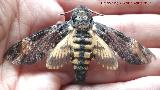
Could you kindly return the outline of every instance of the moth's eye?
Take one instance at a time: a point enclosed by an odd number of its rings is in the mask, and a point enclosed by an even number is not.
[[[77,15],[76,20],[87,20],[89,18],[86,16],[78,16]]]

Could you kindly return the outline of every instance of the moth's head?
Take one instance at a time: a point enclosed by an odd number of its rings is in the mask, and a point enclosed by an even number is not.
[[[72,15],[70,21],[72,26],[78,30],[84,29],[82,30],[87,30],[92,27],[93,21],[93,17],[92,19],[93,13],[97,15],[104,15],[97,12],[93,11],[92,10],[87,8],[86,6],[81,5],[72,10],[68,11],[63,14],[59,14],[62,15],[64,15],[68,13],[72,13]]]
[[[78,7],[73,10],[71,18],[72,26],[78,29],[81,28],[81,29],[90,28],[93,22],[92,13],[87,7],[83,6],[80,6]]]

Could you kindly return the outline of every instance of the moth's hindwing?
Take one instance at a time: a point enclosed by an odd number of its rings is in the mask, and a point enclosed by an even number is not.
[[[118,55],[126,61],[131,64],[143,64],[150,63],[152,58],[155,58],[154,54],[148,49],[141,45],[140,43],[133,39],[124,35],[124,34],[112,28],[106,27],[106,26],[99,23],[95,23],[95,25],[94,25],[96,29],[95,30],[95,31],[99,37],[100,36],[104,41],[104,42],[108,44],[110,48],[111,47],[115,52],[117,52]]]
[[[116,56],[114,52],[101,38],[95,33],[92,34],[93,38],[93,42],[92,42],[94,46],[93,51],[94,57],[93,61],[94,60],[98,63],[102,65],[103,67],[108,69],[109,70],[116,70],[118,67],[118,62],[116,58]]]
[[[9,61],[10,61],[14,64],[32,64],[38,61],[38,60],[42,60],[45,57],[49,50],[50,49],[54,48],[59,41],[61,41],[62,38],[67,35],[68,30],[67,30],[69,25],[65,22],[65,23],[53,26],[50,27],[40,31],[37,33],[33,34],[30,36],[23,39],[17,43],[16,43],[10,47],[4,55],[4,58],[8,60]]]
[[[69,61],[70,63],[71,55],[70,57],[71,51],[71,45],[73,41],[72,39],[73,37],[72,38],[72,33],[69,33],[63,40],[58,43],[56,47],[50,50],[50,53],[47,59],[46,66],[48,69],[58,69],[63,66],[63,65],[68,63]]]

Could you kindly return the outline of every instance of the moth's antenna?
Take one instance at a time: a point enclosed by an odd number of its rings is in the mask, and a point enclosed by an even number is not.
[[[61,14],[58,15],[64,15],[69,13],[75,10],[76,9],[72,9],[72,10],[65,12]]]
[[[101,14],[90,9],[88,9],[88,10],[97,15],[104,16],[104,14]]]

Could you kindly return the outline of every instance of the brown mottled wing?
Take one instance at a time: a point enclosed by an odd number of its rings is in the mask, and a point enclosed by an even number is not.
[[[10,61],[14,64],[32,64],[36,62],[38,60],[42,60],[48,53],[49,49],[51,49],[55,47],[57,43],[61,41],[67,34],[68,32],[68,28],[69,26],[66,21],[65,23],[52,26],[43,30],[39,31],[39,32],[32,35],[23,39],[20,41],[14,44],[8,49],[4,56],[4,58]]]
[[[63,40],[58,43],[56,47],[50,50],[50,54],[48,56],[46,63],[46,67],[49,69],[58,69],[63,66],[63,65],[68,63],[69,61],[70,63],[70,55],[71,51],[72,37],[72,33],[69,33]]]
[[[126,61],[131,64],[143,64],[150,63],[152,58],[156,58],[155,57],[151,51],[149,49],[145,48],[139,43],[135,40],[131,38],[126,36],[122,33],[112,28],[107,27],[104,25],[97,23],[95,23],[94,28],[94,29],[98,36],[104,40],[104,42],[108,44],[110,48],[111,48],[116,52],[117,52],[118,55]]]
[[[116,56],[113,50],[100,38],[97,34],[93,33],[93,42],[92,42],[94,46],[93,52],[94,56],[94,60],[98,63],[101,64],[101,65],[109,70],[116,70],[118,67],[118,62],[116,58]]]

